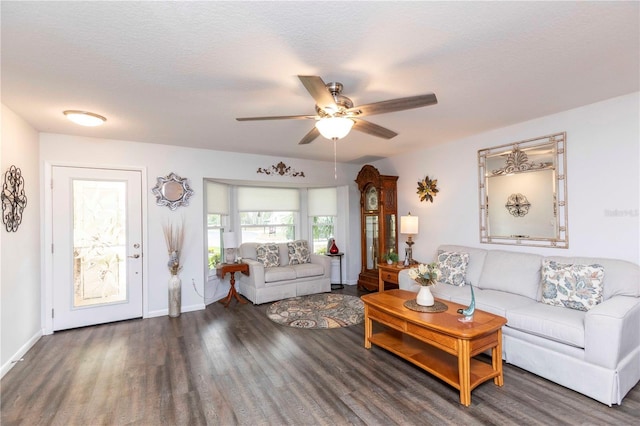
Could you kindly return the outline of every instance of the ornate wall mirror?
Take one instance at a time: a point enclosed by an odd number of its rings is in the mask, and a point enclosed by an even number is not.
[[[160,206],[168,206],[171,210],[175,210],[180,206],[187,206],[189,197],[193,196],[193,192],[189,187],[186,178],[182,178],[174,173],[170,173],[167,177],[158,177],[156,186],[152,189],[152,193],[156,196],[156,203]]]
[[[566,132],[484,149],[478,150],[480,218],[480,242],[485,243],[568,248],[568,227],[566,163]]]

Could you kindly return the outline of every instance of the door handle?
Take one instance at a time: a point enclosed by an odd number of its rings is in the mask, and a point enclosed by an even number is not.
[[[135,254],[131,256],[127,256],[130,258],[132,258],[136,259],[140,257],[140,254]]]

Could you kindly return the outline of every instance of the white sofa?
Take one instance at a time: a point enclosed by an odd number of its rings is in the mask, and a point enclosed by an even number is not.
[[[267,267],[257,260],[257,248],[260,243],[250,242],[240,244],[238,256],[242,257],[242,262],[249,265],[249,276],[241,274],[237,291],[255,304],[260,304],[288,298],[331,291],[330,275],[331,271],[331,257],[309,253],[310,263],[289,265],[289,249],[287,243],[277,243],[279,255],[279,266]]]
[[[462,246],[442,245],[438,251],[470,253],[465,282],[474,285],[476,308],[505,317],[509,321],[503,328],[503,359],[507,362],[590,397],[607,405],[621,404],[623,398],[640,380],[640,269],[637,264],[617,259],[550,256],[500,250],[488,250]],[[598,264],[604,266],[603,301],[586,312],[542,303],[542,264],[543,258],[565,264]],[[459,286],[439,283],[431,288],[435,297],[466,305],[470,302],[470,290],[467,285]],[[399,273],[399,288],[416,291],[420,288],[407,276],[407,269]]]

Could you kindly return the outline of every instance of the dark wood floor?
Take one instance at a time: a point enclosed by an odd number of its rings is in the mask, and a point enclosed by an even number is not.
[[[505,386],[500,388],[490,381],[473,390],[471,407],[461,407],[457,391],[410,364],[376,347],[366,351],[363,346],[363,325],[331,330],[305,330],[283,327],[268,320],[265,315],[266,306],[238,305],[234,301],[228,310],[216,302],[203,311],[187,313],[176,319],[166,317],[129,321],[62,332],[43,337],[1,381],[1,425],[97,425],[101,424],[180,425],[341,425],[345,424],[392,425],[551,425],[631,425],[640,422],[640,386],[636,386],[619,406],[609,407],[515,367],[505,364]],[[344,292],[356,295],[354,287],[347,287]]]

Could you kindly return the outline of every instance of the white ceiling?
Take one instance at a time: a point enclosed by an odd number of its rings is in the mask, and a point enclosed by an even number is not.
[[[355,105],[432,92],[438,96],[438,105],[369,117],[370,121],[400,133],[395,139],[385,140],[354,131],[337,144],[338,161],[346,162],[394,155],[640,90],[640,2],[207,2],[1,2],[1,64],[2,102],[40,131],[308,159],[333,160],[332,143],[321,138],[306,146],[297,143],[311,128],[313,120],[237,122],[234,117],[314,114],[314,103],[296,75],[320,75],[325,82],[339,81]],[[108,117],[107,124],[97,128],[83,128],[66,121],[61,111],[68,109],[88,110]]]

